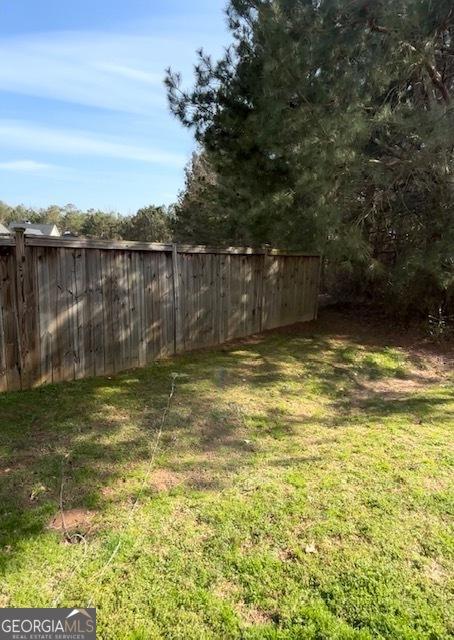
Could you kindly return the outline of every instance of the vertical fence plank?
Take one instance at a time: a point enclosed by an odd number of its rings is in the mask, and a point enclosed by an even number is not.
[[[120,292],[121,316],[122,340],[123,348],[121,369],[126,370],[131,367],[131,358],[132,354],[131,345],[131,294],[128,281],[128,272],[129,252],[119,252],[120,268],[121,275],[120,279],[121,287]]]
[[[323,266],[321,257],[316,258],[317,264],[316,268],[317,272],[316,281],[316,286],[314,296],[314,312],[313,319],[318,319],[319,303],[319,293],[321,285],[322,270]]]
[[[8,298],[8,290],[9,286],[7,265],[7,261],[12,259],[12,253],[13,249],[9,247],[1,247],[0,250],[0,392],[8,391],[8,378],[9,362],[7,357],[8,341],[8,308],[10,301]]]
[[[64,369],[64,361],[66,344],[65,343],[65,317],[66,313],[64,295],[64,286],[62,280],[62,266],[61,249],[55,249],[55,259],[56,263],[55,268],[55,293],[54,302],[55,306],[53,311],[55,330],[55,339],[53,361],[53,382],[59,382],[65,380]]]
[[[226,302],[226,340],[228,341],[232,339],[234,335],[234,329],[236,321],[235,313],[236,311],[236,302],[234,298],[235,294],[235,280],[234,276],[235,272],[235,264],[233,261],[234,256],[228,255],[226,258],[226,292],[225,296]]]
[[[27,352],[28,354],[28,344],[25,320],[26,316],[26,292],[25,287],[26,279],[25,275],[26,265],[25,234],[23,229],[17,229],[15,236],[15,261],[16,271],[15,275],[16,293],[16,314],[17,322],[16,333],[17,341],[18,363],[22,387],[22,381],[26,384],[25,375]]]
[[[220,255],[213,255],[213,290],[214,294],[213,311],[213,344],[221,344],[222,341],[221,332],[221,264]]]
[[[157,353],[157,357],[164,357],[166,354],[166,345],[167,339],[164,309],[165,301],[165,264],[162,259],[162,255],[158,255],[156,261],[156,282],[155,307],[156,327],[158,335],[158,339],[159,347]]]
[[[153,274],[154,266],[154,255],[145,253],[144,256],[144,270],[145,316],[145,337],[146,359],[147,362],[151,362],[155,357],[155,340],[154,336],[155,332],[154,321],[153,300],[154,292],[153,288],[154,286]]]
[[[52,346],[51,323],[51,314],[49,284],[49,273],[48,262],[45,248],[40,248],[37,253],[37,277],[39,301],[39,334],[40,356],[40,371],[39,384],[46,384],[52,382]]]
[[[121,271],[120,252],[116,250],[112,252],[111,261],[112,301],[111,299],[112,309],[112,331],[113,341],[112,345],[114,365],[114,371],[118,372],[122,370],[124,362],[124,335],[122,321],[122,307],[121,298],[122,294],[121,285]]]
[[[14,254],[10,254],[6,262],[6,282],[7,286],[6,291],[7,295],[6,300],[7,313],[5,318],[6,322],[6,348],[7,368],[8,390],[19,390],[21,387],[20,364],[18,345],[17,303],[15,282],[16,276],[15,258]]]
[[[175,353],[181,352],[183,344],[182,319],[181,298],[181,275],[180,258],[177,246],[174,242],[172,249],[172,272],[173,292],[174,324],[174,349]]]
[[[88,329],[87,322],[87,311],[86,306],[87,302],[86,279],[85,249],[76,249],[74,253],[74,293],[76,321],[75,344],[75,377],[78,379],[85,377],[87,369],[90,370],[89,361],[89,355],[86,351],[85,335]]]
[[[185,321],[186,325],[185,330],[185,350],[190,350],[193,344],[194,320],[195,322],[194,314],[195,302],[193,272],[193,265],[192,256],[188,255],[184,255],[185,265],[185,285],[184,289],[185,301]]]
[[[4,392],[7,391],[7,373],[6,350],[5,325],[4,324],[4,293],[1,279],[2,277],[2,269],[1,265],[2,259],[0,254],[0,392]]]
[[[64,293],[63,302],[65,306],[66,319],[65,326],[65,336],[66,347],[64,355],[65,380],[71,380],[75,378],[77,351],[77,325],[76,302],[76,294],[74,264],[74,250],[70,249],[63,249],[62,254],[60,258],[62,271],[62,285],[64,288]]]
[[[3,308],[2,291],[0,287],[0,392],[4,392],[7,391],[7,371],[6,354],[5,331],[3,316]],[[1,268],[0,270],[0,278],[1,276]]]
[[[161,306],[160,271],[160,265],[161,257],[158,253],[151,256],[152,260],[152,285],[151,289],[152,293],[153,330],[152,334],[154,343],[153,351],[155,359],[161,356],[163,352],[162,341],[163,343],[163,333],[161,313]]]
[[[47,328],[50,352],[50,367],[52,382],[60,382],[59,378],[55,374],[55,369],[59,370],[58,335],[58,329],[57,320],[58,316],[57,301],[58,269],[57,254],[58,250],[54,248],[50,248],[44,258],[47,264],[48,280],[48,326]]]
[[[84,343],[85,365],[85,372],[84,377],[96,376],[95,359],[95,336],[94,338],[96,316],[95,303],[95,292],[97,281],[96,250],[88,251],[84,250],[84,261],[85,265],[83,286],[84,304],[84,316],[83,320],[84,326]]]
[[[73,376],[74,364],[74,359],[71,346],[70,321],[70,306],[68,300],[70,294],[68,290],[68,282],[66,258],[66,250],[61,248],[57,250],[57,271],[56,275],[57,279],[56,304],[56,321],[57,343],[58,355],[54,367],[54,377],[55,381],[71,380]]]
[[[94,375],[99,376],[105,374],[105,335],[103,326],[104,322],[104,285],[101,253],[99,249],[95,249],[91,252],[87,252],[87,261],[90,265],[90,271],[92,275],[91,292],[91,336],[93,356]]]
[[[165,358],[173,353],[174,343],[174,325],[172,313],[173,309],[172,271],[172,259],[167,256],[167,254],[162,254],[160,268],[160,302],[162,322],[163,339],[162,342],[162,353]]]
[[[128,255],[128,281],[129,303],[129,309],[130,313],[129,318],[130,353],[129,367],[139,367],[139,305],[138,282],[138,271],[137,254],[131,251]]]
[[[142,367],[146,364],[147,360],[146,324],[145,291],[144,262],[144,258],[143,253],[135,252],[134,256],[136,280],[137,300],[137,313],[138,323],[137,327],[138,335],[138,364]]]
[[[113,301],[114,295],[112,269],[113,251],[101,251],[100,259],[101,261],[102,283],[103,307],[103,320],[104,360],[104,373],[108,375],[115,371],[114,352],[114,337],[113,314]]]

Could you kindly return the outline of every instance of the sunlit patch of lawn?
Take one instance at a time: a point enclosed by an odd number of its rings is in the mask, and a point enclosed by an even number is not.
[[[452,637],[453,499],[452,481],[454,406],[454,379],[449,371],[435,378],[403,348],[351,336],[335,337],[315,325],[276,333],[217,350],[193,353],[108,379],[89,380],[0,396],[0,606],[97,606],[99,638],[231,639],[439,639]],[[156,438],[174,373],[178,373],[175,396],[154,458]],[[78,544],[68,544],[58,521],[61,489],[70,532],[79,534]]]

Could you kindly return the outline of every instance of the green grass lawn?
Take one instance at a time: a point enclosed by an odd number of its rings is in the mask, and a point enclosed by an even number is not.
[[[316,323],[270,334],[215,350],[190,354],[121,375],[0,396],[0,607],[86,606],[90,602],[97,607],[99,638],[172,639],[432,639],[453,637],[453,539],[452,434],[454,423],[454,380],[447,360],[420,349],[404,347],[374,328],[329,314]],[[146,476],[174,372],[179,374],[176,391],[149,477]],[[68,543],[61,526],[60,491],[68,530],[81,536]],[[115,548],[119,552],[106,564]]]

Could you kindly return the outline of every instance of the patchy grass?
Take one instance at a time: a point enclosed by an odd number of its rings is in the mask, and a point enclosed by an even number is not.
[[[0,397],[0,606],[97,605],[99,638],[176,639],[432,639],[453,637],[452,575],[453,559],[452,429],[454,424],[454,382],[446,357],[399,345],[371,328],[330,317],[319,323],[278,332],[213,351],[194,353],[109,379],[94,379]],[[141,494],[174,371],[181,375],[153,467]],[[62,475],[66,528],[79,536],[80,545],[66,543],[59,505]],[[119,542],[121,546],[111,565],[105,565]]]

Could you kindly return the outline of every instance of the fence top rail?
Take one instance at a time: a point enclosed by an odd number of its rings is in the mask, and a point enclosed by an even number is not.
[[[15,240],[13,236],[9,235],[0,235],[0,246],[14,246],[15,242]]]
[[[263,255],[267,253],[273,256],[321,257],[316,253],[310,253],[269,248],[239,247],[222,247],[199,245],[160,243],[156,243],[78,238],[69,238],[62,236],[25,236],[25,244],[32,247],[81,248],[92,249],[167,252],[171,253],[175,245],[178,253],[199,254]],[[15,246],[15,235],[0,235],[0,246]]]

